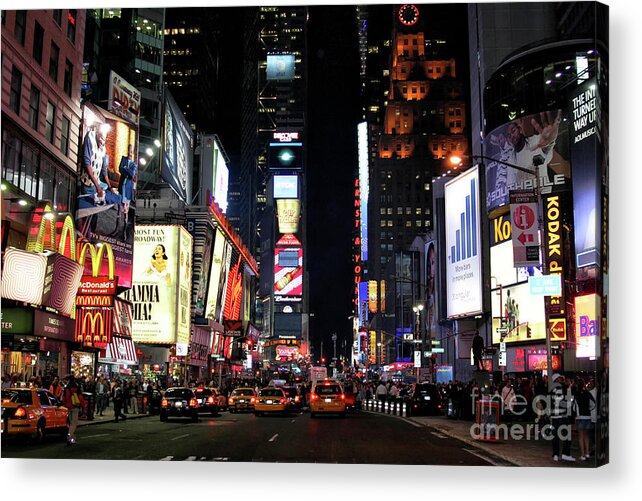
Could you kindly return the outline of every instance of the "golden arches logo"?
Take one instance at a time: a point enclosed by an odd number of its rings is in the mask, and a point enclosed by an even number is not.
[[[49,202],[43,202],[34,211],[32,218],[27,241],[26,250],[30,252],[42,252],[46,251],[57,252],[75,261],[76,259],[76,230],[74,221],[70,214],[66,214],[62,221],[56,221],[56,214]],[[57,243],[57,235],[60,235],[60,239]],[[68,247],[69,253],[65,252]]]
[[[47,202],[39,205],[34,211],[28,236],[26,250],[32,252],[43,252],[46,250],[56,252],[56,231],[55,222],[53,217],[47,217],[47,214],[54,214],[52,206]],[[48,235],[48,242],[45,241]]]
[[[108,278],[113,281],[115,273],[115,264],[113,251],[110,245],[106,243],[99,244],[97,250],[95,245],[89,242],[82,243],[82,245],[78,261],[83,267],[84,265],[88,249],[91,255],[92,267],[92,274],[95,278],[99,276],[101,263],[105,254],[106,254],[108,262]]]
[[[108,343],[108,337],[106,331],[106,323],[102,310],[83,310],[82,321],[77,323],[80,328],[77,330],[76,341],[88,344],[99,345]]]

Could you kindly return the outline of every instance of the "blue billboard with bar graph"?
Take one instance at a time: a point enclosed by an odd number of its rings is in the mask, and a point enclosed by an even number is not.
[[[449,318],[474,315],[482,312],[482,271],[480,225],[479,184],[479,175],[477,167],[473,167],[445,184],[445,205],[446,219],[445,223],[446,243],[447,314]]]

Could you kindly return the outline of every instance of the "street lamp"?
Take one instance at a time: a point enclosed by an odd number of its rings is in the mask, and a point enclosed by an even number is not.
[[[381,342],[377,342],[377,345],[379,353],[379,364],[380,368],[383,362],[382,348],[382,344]]]
[[[543,205],[541,202],[541,189],[539,172],[539,166],[544,163],[544,159],[542,155],[537,155],[533,157],[533,163],[534,169],[530,169],[490,157],[482,155],[469,155],[468,158],[475,159],[479,159],[482,166],[484,160],[497,163],[505,166],[528,174],[535,177],[535,185],[536,195],[538,202],[538,228],[540,236],[540,251],[542,271],[542,275],[548,275],[548,270],[546,264],[544,244]],[[548,386],[549,392],[553,387],[552,375],[552,355],[550,333],[548,305],[548,296],[545,297],[545,331],[547,354],[547,364]],[[452,155],[449,160],[452,165],[458,167],[463,164],[463,157],[456,155]]]

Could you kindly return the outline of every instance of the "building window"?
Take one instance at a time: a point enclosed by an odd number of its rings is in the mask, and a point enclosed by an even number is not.
[[[405,226],[408,227],[412,227],[412,222],[409,220],[407,220]]]
[[[21,94],[22,88],[22,74],[15,65],[14,67],[13,65],[12,74],[10,97],[10,101],[9,105],[11,110],[13,110],[18,116],[20,113]]]
[[[411,215],[412,213],[412,208],[410,207],[406,207],[406,212],[405,210],[406,215]]]
[[[388,220],[387,222],[387,226],[390,227],[394,226],[393,225],[393,221],[392,220]]]
[[[416,220],[415,223],[416,223],[416,227],[421,227],[422,225],[422,221],[420,220]]]
[[[67,95],[70,96],[72,95],[73,71],[73,66],[71,62],[67,59],[65,63],[64,84],[64,90]]]
[[[420,207],[416,207],[418,208],[415,208],[415,214],[417,215],[421,215],[422,213],[422,209]]]
[[[39,115],[40,97],[40,90],[33,85],[32,84],[31,89],[29,107],[29,124],[34,130],[38,130]]]
[[[380,214],[383,215],[387,214],[386,213],[386,209],[385,208],[381,208],[380,210]]]
[[[61,26],[62,20],[62,9],[54,9],[53,12],[53,18],[57,25],[60,26]]]
[[[430,183],[424,183],[424,189],[425,191],[429,191],[430,189]]]
[[[380,222],[380,226],[383,227],[387,226],[386,225],[386,220],[383,220],[383,218]]]
[[[46,117],[45,136],[50,143],[54,144],[55,120],[55,113],[56,111],[54,105],[50,102],[48,102],[47,107]]]
[[[44,30],[40,24],[35,20],[34,27],[33,49],[32,52],[33,57],[38,64],[42,64],[42,60],[44,37]]]
[[[58,74],[58,70],[60,50],[58,46],[53,42],[52,42],[51,46],[49,66],[49,74],[53,81],[57,83]]]
[[[64,116],[62,117],[61,140],[61,148],[60,146],[61,151],[64,155],[68,155],[69,147],[70,120]]]
[[[27,10],[18,10],[16,12],[14,33],[17,40],[23,46],[25,42],[26,28],[26,24]]]
[[[393,213],[392,208],[387,208],[387,213],[388,215],[392,215]]]
[[[458,107],[455,111],[456,116],[461,116],[461,109],[459,108]]]
[[[67,32],[67,37],[73,45],[75,42],[76,32],[76,28],[77,10],[75,9],[69,9],[68,15]]]

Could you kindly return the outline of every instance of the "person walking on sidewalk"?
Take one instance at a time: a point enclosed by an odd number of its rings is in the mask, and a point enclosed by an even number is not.
[[[577,390],[574,401],[574,408],[576,416],[576,428],[578,432],[578,437],[581,456],[581,461],[587,461],[590,457],[590,446],[589,435],[594,428],[591,417],[592,409],[596,407],[596,403],[592,395],[586,387],[582,379],[576,381]]]
[[[115,423],[119,422],[119,418],[127,419],[127,416],[121,412],[123,401],[123,390],[121,387],[120,381],[116,379],[114,386],[112,390],[112,398],[114,405],[114,411]]]
[[[62,400],[64,405],[68,410],[68,415],[69,429],[67,437],[67,445],[69,446],[76,443],[76,432],[80,413],[85,402],[82,392],[73,375],[67,376],[67,384],[64,390]]]
[[[56,398],[60,400],[62,396],[63,392],[63,388],[59,381],[59,377],[55,376],[52,383],[49,388],[49,392],[55,396]]]
[[[103,377],[99,377],[98,381],[96,385],[96,391],[97,411],[99,416],[102,416],[106,406],[106,401],[108,398],[108,386]]]
[[[550,405],[550,411],[551,431],[553,434],[552,444],[553,452],[553,461],[559,461],[560,456],[560,442],[561,444],[561,460],[569,462],[575,462],[575,458],[570,454],[572,437],[571,430],[571,423],[569,419],[571,401],[567,389],[564,376],[557,373],[552,375],[553,387],[550,393],[551,398]]]
[[[376,389],[376,394],[377,400],[381,401],[385,401],[387,397],[387,389],[382,379]]]

